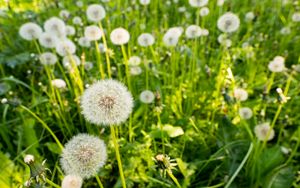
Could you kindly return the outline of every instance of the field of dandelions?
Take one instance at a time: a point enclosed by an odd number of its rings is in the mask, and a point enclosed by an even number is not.
[[[42,187],[83,188],[97,187],[104,188],[174,188],[281,188],[300,187],[300,12],[300,2],[296,0],[84,0],[2,0],[0,4],[0,175],[0,188]]]

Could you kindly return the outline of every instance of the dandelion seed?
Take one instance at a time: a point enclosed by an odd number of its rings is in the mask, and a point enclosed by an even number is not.
[[[202,7],[208,4],[208,0],[189,0],[189,4],[193,7]]]
[[[235,88],[234,91],[234,97],[239,101],[244,101],[248,99],[248,95],[247,91],[241,88]]]
[[[56,45],[58,41],[57,37],[56,36],[49,33],[42,33],[39,38],[38,40],[39,40],[40,45],[46,48],[54,48]]]
[[[148,104],[152,103],[153,102],[155,97],[152,91],[146,90],[144,91],[140,94],[140,98],[141,102]]]
[[[78,134],[71,139],[65,146],[62,152],[60,161],[62,168],[67,175],[75,175],[79,176],[84,179],[89,178],[93,176],[98,172],[101,167],[103,167],[106,162],[107,156],[105,143],[97,137],[86,134]]]
[[[46,65],[54,65],[57,61],[58,60],[56,55],[52,53],[48,52],[45,52],[41,54],[39,58],[41,63],[41,64]]]
[[[101,5],[95,4],[93,4],[89,6],[88,7],[86,12],[88,20],[92,21],[93,22],[98,22],[105,18],[106,14],[105,10]]]
[[[72,175],[69,175],[65,176],[62,182],[61,187],[64,188],[81,188],[82,184],[82,178],[80,176]]]
[[[247,107],[243,107],[239,109],[239,114],[241,118],[246,119],[250,119],[252,117],[253,113],[251,109]]]
[[[125,29],[120,27],[121,28],[117,28],[112,31],[110,35],[110,38],[113,44],[118,45],[122,45],[128,43],[128,42],[130,38],[130,36],[129,32]]]
[[[102,37],[103,33],[103,31],[98,27],[94,25],[89,26],[85,27],[85,29],[84,34],[87,39],[91,41],[95,41],[100,39]]]
[[[99,125],[118,125],[126,121],[132,111],[133,105],[133,100],[131,94],[123,84],[117,81],[109,79],[110,80],[102,80],[95,83],[90,86],[84,93],[82,97],[81,102],[82,113],[86,119],[92,123]]]
[[[269,141],[273,139],[275,135],[275,132],[272,128],[271,130],[270,123],[268,122],[264,123],[261,124],[257,125],[256,124],[254,131],[256,136],[259,140],[264,141],[266,140]],[[268,135],[269,132],[269,137]]]
[[[29,22],[24,24],[20,27],[19,32],[19,34],[23,39],[31,41],[30,40],[38,39],[39,37],[42,33],[42,28],[38,25],[35,23]]]
[[[236,15],[230,12],[227,12],[218,19],[217,24],[218,28],[223,32],[227,33],[231,33],[237,31],[239,27],[240,23],[239,17]]]
[[[150,46],[154,44],[155,40],[153,36],[154,35],[152,35],[148,33],[145,33],[141,34],[138,38],[138,44],[143,47],[145,47]]]

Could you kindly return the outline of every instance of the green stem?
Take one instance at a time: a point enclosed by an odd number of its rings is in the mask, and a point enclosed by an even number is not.
[[[117,161],[118,163],[119,171],[122,183],[123,188],[126,188],[126,184],[124,175],[123,170],[122,161],[121,163],[121,158],[119,150],[119,146],[116,136],[115,130],[113,125],[110,126],[111,132],[111,134],[113,141],[115,149]]]
[[[63,145],[61,143],[53,132],[45,122],[41,119],[33,112],[28,108],[22,105],[20,105],[20,107],[29,113],[39,121],[43,126],[51,135],[56,142],[57,144],[60,148],[62,150],[64,149]]]
[[[47,178],[46,177],[46,182],[50,185],[52,186],[50,187],[61,188],[60,186],[54,183],[50,180]]]
[[[104,188],[104,187],[98,175],[94,176],[96,177],[96,180],[100,188]]]
[[[178,188],[181,188],[181,186],[178,181],[176,177],[173,175],[172,171],[168,169],[169,170],[166,170],[168,174],[174,182]]]

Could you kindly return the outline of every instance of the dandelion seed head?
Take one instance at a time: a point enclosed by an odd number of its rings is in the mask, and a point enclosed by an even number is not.
[[[54,65],[57,61],[58,60],[56,55],[50,52],[46,52],[42,53],[39,57],[41,64],[46,65]]]
[[[237,100],[242,101],[244,101],[248,99],[248,92],[245,90],[241,88],[235,88],[234,91],[234,96]]]
[[[64,38],[66,34],[65,29],[66,26],[65,25],[64,21],[56,17],[52,17],[47,20],[46,20],[44,24],[44,28],[47,33],[51,33],[51,34],[55,35],[60,38]]]
[[[208,15],[210,11],[208,7],[202,7],[200,10],[199,14],[201,14],[199,15],[203,17]]]
[[[56,47],[56,51],[59,55],[64,56],[71,54],[74,54],[76,50],[76,46],[75,45],[72,41],[68,39],[63,39],[65,40],[62,40],[58,42],[57,41]]]
[[[102,37],[103,33],[103,32],[99,27],[95,25],[93,25],[85,27],[84,34],[87,39],[91,41],[95,41],[98,40]]]
[[[202,7],[208,4],[208,0],[189,0],[189,4],[193,7]]]
[[[151,1],[149,0],[139,0],[140,4],[145,5],[149,5]]]
[[[254,131],[256,136],[259,140],[264,141],[266,140],[269,141],[273,139],[275,135],[275,132],[272,128],[271,130],[270,123],[268,122],[264,123],[263,123],[255,126]],[[269,132],[269,137],[267,137],[268,135]]]
[[[152,35],[148,33],[145,33],[141,34],[138,38],[138,44],[143,47],[145,47],[150,46],[154,44],[155,40],[153,36],[154,35]]]
[[[67,36],[71,36],[75,35],[76,31],[74,27],[69,25],[67,25],[65,29],[66,29],[66,34]]]
[[[281,56],[276,56],[268,65],[269,70],[272,72],[283,72],[285,69],[285,63],[284,65],[285,59]]]
[[[88,38],[84,37],[80,37],[78,40],[78,44],[82,47],[90,47],[91,45],[90,39],[89,41]]]
[[[118,125],[126,121],[132,111],[133,105],[133,99],[131,94],[123,84],[115,80],[108,79],[106,80],[101,80],[93,84],[87,89],[85,91],[82,97],[81,101],[82,113],[86,119],[92,123],[99,125]]]
[[[105,18],[106,14],[106,11],[105,10],[101,5],[97,4],[91,4],[93,5],[89,5],[86,12],[88,20],[92,21],[93,22],[98,22]]]
[[[82,24],[82,20],[79,16],[75,16],[72,20],[72,23],[75,25],[81,25]]]
[[[189,26],[188,26],[185,32],[186,36],[186,37],[191,39],[200,37],[202,33],[202,30],[199,26],[195,25],[191,25]]]
[[[25,154],[24,161],[26,164],[30,164],[34,162],[35,159],[33,155],[29,154],[27,154],[26,156]]]
[[[41,46],[45,47],[46,48],[54,48],[56,45],[58,41],[58,38],[56,36],[49,33],[45,33],[47,32],[43,33],[42,33],[38,39]]]
[[[70,12],[67,10],[61,10],[59,13],[59,17],[61,17],[63,19],[68,19],[70,16]]]
[[[63,66],[68,69],[70,69],[75,65],[76,66],[80,65],[81,61],[79,57],[76,55],[68,55],[64,57],[63,60]],[[74,64],[73,66],[72,64],[73,62]]]
[[[130,69],[130,73],[132,76],[136,76],[141,74],[142,72],[142,68],[138,66],[131,66]]]
[[[246,119],[250,119],[252,117],[253,113],[251,109],[247,107],[243,107],[239,109],[239,114],[241,118]]]
[[[23,39],[31,41],[30,40],[38,39],[39,37],[42,33],[42,28],[38,25],[37,24],[32,22],[29,22],[24,24],[20,27],[19,32],[19,34]]]
[[[61,187],[64,188],[81,188],[83,181],[81,177],[76,175],[68,175],[66,176],[65,176],[62,182]]]
[[[292,16],[292,21],[296,22],[300,22],[300,12],[295,12]]]
[[[153,102],[155,97],[152,91],[148,90],[144,90],[140,95],[140,101],[144,103],[149,104]]]
[[[53,87],[58,89],[62,89],[66,88],[66,82],[64,80],[60,79],[55,79],[51,81],[51,83]]]
[[[130,36],[129,32],[125,29],[120,27],[121,28],[117,28],[112,31],[110,35],[110,38],[113,44],[118,45],[122,45],[128,43],[128,42],[130,38]]]
[[[106,145],[102,140],[97,137],[86,134],[78,134],[71,139],[65,146],[62,152],[60,162],[63,170],[67,175],[71,175],[70,174],[79,176],[84,179],[89,178],[93,176],[98,172],[101,167],[103,167],[107,159]]]
[[[128,61],[129,66],[136,66],[140,65],[141,61],[141,58],[138,56],[131,56]]]
[[[238,16],[230,12],[227,12],[220,17],[217,22],[217,26],[221,31],[226,33],[230,33],[234,32],[238,30],[240,24],[240,20]]]

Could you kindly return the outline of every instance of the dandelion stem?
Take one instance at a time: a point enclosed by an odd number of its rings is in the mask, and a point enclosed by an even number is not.
[[[46,182],[53,187],[58,188],[60,188],[60,186],[56,184],[47,178],[46,177]]]
[[[94,176],[96,177],[96,180],[100,188],[104,188],[104,187],[98,175]]]
[[[176,177],[173,175],[172,171],[168,169],[169,170],[166,170],[168,174],[175,183],[178,188],[181,188],[181,186],[178,181]]]
[[[101,62],[101,58],[99,46],[97,41],[95,41],[96,55],[97,60],[97,64],[98,64],[101,77],[103,79],[105,78],[105,74],[103,68],[103,66]]]
[[[108,77],[111,78],[111,72],[110,59],[109,57],[107,44],[106,39],[104,32],[103,33],[102,38],[104,46],[106,59],[107,67],[107,69]],[[103,31],[103,28],[101,22],[99,22],[99,26],[102,31]]]
[[[111,132],[111,134],[115,148],[116,156],[118,164],[120,176],[121,177],[122,187],[125,188],[126,188],[126,184],[124,175],[123,170],[121,158],[119,150],[119,146],[116,136],[115,130],[113,125],[110,126]]]

